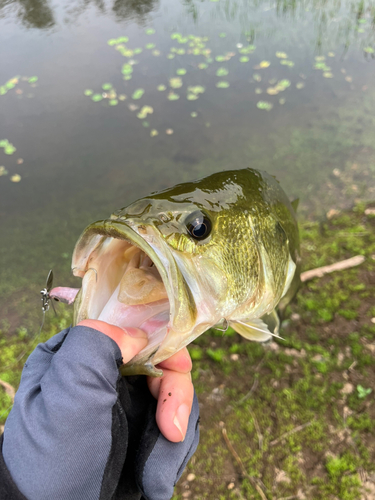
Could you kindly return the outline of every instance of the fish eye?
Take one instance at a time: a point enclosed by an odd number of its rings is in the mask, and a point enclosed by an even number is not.
[[[206,238],[210,234],[212,227],[211,221],[206,215],[199,211],[192,213],[188,218],[186,222],[186,226],[189,233],[194,239],[198,240],[202,240]]]

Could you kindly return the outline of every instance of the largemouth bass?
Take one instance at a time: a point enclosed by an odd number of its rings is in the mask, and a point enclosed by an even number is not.
[[[276,179],[266,173],[249,168],[220,172],[194,182],[183,183],[141,199],[115,212],[110,218],[93,223],[84,230],[74,249],[72,267],[74,275],[82,278],[82,286],[74,300],[74,325],[84,319],[98,319],[122,327],[137,326],[148,333],[149,344],[127,364],[121,367],[122,374],[161,375],[162,371],[155,366],[187,345],[209,328],[218,325],[229,325],[246,339],[265,342],[278,332],[279,322],[276,307],[284,308],[298,288],[300,263],[298,229],[294,209]],[[55,296],[62,298],[68,289],[56,289]]]

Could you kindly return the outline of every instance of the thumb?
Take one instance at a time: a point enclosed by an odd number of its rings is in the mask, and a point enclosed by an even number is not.
[[[111,338],[118,346],[121,352],[124,364],[128,362],[148,344],[148,338],[146,332],[140,329],[132,327],[123,328],[98,320],[87,319],[80,322],[77,326],[86,326],[101,332]]]

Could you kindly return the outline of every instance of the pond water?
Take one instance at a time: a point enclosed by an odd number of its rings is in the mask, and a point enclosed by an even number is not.
[[[344,208],[361,199],[375,199],[375,7],[372,2],[343,0],[250,0],[70,1],[2,1],[0,7],[0,306],[3,325],[18,328],[27,317],[40,318],[40,291],[50,268],[54,269],[57,285],[79,285],[70,274],[70,260],[75,241],[86,225],[150,192],[225,169],[251,167],[263,169],[277,176],[289,196],[300,198],[300,213],[307,218],[321,217],[330,210]]]

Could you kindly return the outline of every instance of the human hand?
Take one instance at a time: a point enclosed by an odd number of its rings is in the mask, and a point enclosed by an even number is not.
[[[191,377],[192,362],[188,350],[184,348],[157,366],[163,370],[163,377],[147,377],[148,386],[151,393],[157,401],[156,421],[161,432],[170,442],[180,442],[185,438],[194,395],[194,390]],[[120,349],[124,364],[130,360],[147,345],[147,334],[138,328],[129,327],[124,329],[101,321],[88,319],[80,322],[78,326],[86,326],[102,332],[116,342]]]
[[[82,324],[59,333],[43,344],[39,344],[25,364],[20,385],[0,443],[0,498],[19,498],[38,500],[77,498],[81,500],[141,500],[166,500],[172,498],[174,486],[196,448],[199,440],[199,409],[196,395],[191,405],[193,390],[190,379],[191,360],[185,350],[160,364],[164,371],[163,377],[146,380],[145,376],[122,377],[119,372],[122,356],[125,363],[148,344],[145,333],[137,329],[123,330],[104,323],[96,324]],[[188,422],[184,419],[188,413],[184,407],[182,414],[178,409],[185,404],[191,412]]]

